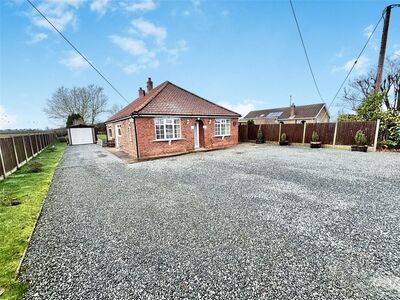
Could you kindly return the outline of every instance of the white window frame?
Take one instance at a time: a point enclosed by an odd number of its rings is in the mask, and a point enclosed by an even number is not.
[[[230,127],[231,120],[229,119],[215,119],[214,124],[214,136],[219,137],[230,136],[231,134],[231,125]]]
[[[181,122],[180,118],[164,118],[160,117],[162,118],[155,118],[154,120],[155,140],[158,141],[168,141],[181,139]],[[157,132],[157,128],[158,126],[162,126],[163,127],[161,130],[163,134],[164,138],[158,138]],[[172,137],[167,138],[167,126],[172,126]],[[178,130],[175,129],[178,128]]]
[[[119,137],[123,136],[122,135],[122,125],[121,124],[117,124],[117,130],[116,135]]]

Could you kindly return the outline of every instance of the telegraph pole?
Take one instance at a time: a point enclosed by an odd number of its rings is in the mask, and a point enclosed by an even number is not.
[[[375,92],[380,92],[380,88],[382,79],[383,68],[384,64],[385,54],[387,41],[388,33],[390,19],[391,9],[398,5],[390,5],[385,8],[385,16],[382,34],[380,51],[377,69],[376,81],[375,86]]]

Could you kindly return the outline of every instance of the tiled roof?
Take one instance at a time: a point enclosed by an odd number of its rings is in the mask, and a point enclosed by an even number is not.
[[[305,105],[299,106],[295,106],[295,114],[294,118],[312,118],[316,117],[321,110],[325,105],[324,103],[319,103],[317,104]],[[272,109],[258,110],[249,112],[245,117],[245,119],[264,118],[269,114],[276,112],[283,112],[277,119],[290,119],[290,113],[291,109],[289,105],[289,107],[276,108]]]
[[[223,107],[211,102],[192,93],[168,81],[167,81],[154,88],[144,96],[138,98],[108,119],[110,121],[122,118],[132,114],[141,115],[174,115],[215,116],[240,117],[240,115]]]

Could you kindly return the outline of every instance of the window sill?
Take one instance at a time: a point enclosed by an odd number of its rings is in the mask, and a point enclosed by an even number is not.
[[[158,139],[151,141],[154,142],[168,142],[175,141],[184,140],[184,138],[178,138],[174,139]]]
[[[212,137],[220,138],[229,137],[232,135],[228,134],[230,135],[215,135]]]

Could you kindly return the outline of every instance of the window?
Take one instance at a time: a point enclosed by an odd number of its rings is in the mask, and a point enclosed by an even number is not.
[[[118,124],[117,127],[117,134],[118,136],[122,136],[122,133],[121,124]]]
[[[109,138],[112,138],[112,129],[110,128],[108,128],[108,132]]]
[[[230,135],[230,120],[228,119],[217,119],[215,120],[214,135],[217,136],[223,136]]]
[[[176,118],[156,118],[155,121],[156,136],[156,140],[166,140],[177,139],[181,138],[181,128],[180,119]]]

